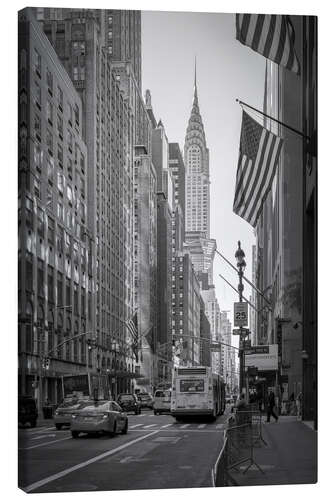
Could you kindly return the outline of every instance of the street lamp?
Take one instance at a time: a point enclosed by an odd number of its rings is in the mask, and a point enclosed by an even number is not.
[[[238,273],[239,279],[238,289],[239,295],[239,302],[243,302],[243,293],[244,289],[243,280],[244,269],[246,266],[245,258],[245,254],[241,247],[241,243],[242,242],[238,241],[238,247],[235,253],[235,257],[237,262]],[[242,328],[240,329],[239,348],[240,370],[239,381],[240,393],[241,395],[244,383],[244,376],[245,368],[244,363],[245,359],[244,352],[244,340],[242,337]]]

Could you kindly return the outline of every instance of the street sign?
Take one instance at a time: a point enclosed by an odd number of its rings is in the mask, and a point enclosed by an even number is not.
[[[234,326],[240,326],[240,327],[249,325],[248,324],[248,303],[246,302],[235,302],[234,305]]]
[[[249,335],[250,332],[249,329],[245,328],[240,328],[238,329],[233,329],[232,333],[234,334],[232,335],[242,335],[242,337],[244,337],[248,335]]]

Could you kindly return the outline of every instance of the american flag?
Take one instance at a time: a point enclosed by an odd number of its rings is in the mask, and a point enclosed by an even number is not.
[[[240,142],[240,146],[233,211],[248,222],[254,227],[261,212],[263,203],[271,186],[275,173],[283,142],[281,138],[273,134],[259,124],[243,110],[243,115]]]
[[[135,312],[133,316],[133,317],[126,321],[126,326],[128,329],[132,337],[132,352],[133,352],[135,356],[136,362],[138,362],[138,323],[137,312]]]
[[[244,45],[248,46],[265,57],[286,68],[298,74],[300,73],[300,66],[294,48],[294,29],[288,15],[272,15],[236,14],[236,39]]]
[[[128,329],[131,334],[133,339],[137,340],[138,336],[138,329],[137,312],[136,311],[132,318],[131,317],[128,321],[127,319],[126,325]]]

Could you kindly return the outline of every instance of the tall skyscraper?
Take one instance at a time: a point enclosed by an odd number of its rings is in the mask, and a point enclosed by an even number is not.
[[[18,256],[19,326],[18,346],[19,356],[19,394],[34,395],[40,405],[47,398],[56,403],[62,400],[62,375],[80,372],[92,366],[92,353],[87,348],[85,332],[95,332],[94,313],[92,300],[95,289],[95,281],[92,268],[92,242],[89,237],[87,209],[89,165],[87,161],[87,148],[83,138],[83,108],[81,99],[52,47],[29,9],[24,9],[19,16],[19,182],[18,196],[19,250]],[[49,360],[47,371],[43,365],[45,357]]]
[[[204,128],[199,108],[197,88],[196,67],[195,67],[194,90],[192,109],[186,132],[184,151],[184,159],[186,167],[186,232],[196,231],[203,232],[205,237],[209,239],[210,233],[210,200],[209,177],[209,151],[206,145],[206,141]]]
[[[88,171],[87,210],[87,231],[93,242],[93,274],[96,278],[96,287],[92,290],[94,329],[97,337],[96,368],[111,374],[113,394],[133,389],[133,380],[136,360],[130,347],[132,340],[125,323],[134,315],[134,148],[137,136],[137,116],[132,104],[140,101],[136,92],[127,92],[128,82],[132,82],[131,88],[137,88],[131,63],[126,61],[114,62],[112,55],[107,49],[105,23],[111,21],[109,12],[92,9],[36,9],[36,15],[82,100],[84,116],[84,137],[87,145]],[[116,15],[112,22],[120,22]],[[149,126],[148,115],[145,123]],[[126,24],[125,31],[131,28]]]
[[[197,86],[196,66],[195,64],[194,93],[192,107],[190,116],[186,132],[184,150],[184,158],[186,173],[186,205],[185,226],[186,230],[185,237],[186,245],[190,253],[194,268],[199,280],[201,273],[208,273],[208,285],[213,285],[213,261],[215,253],[216,244],[215,240],[210,239],[210,216],[209,161],[209,151],[206,144],[204,128],[199,108]]]

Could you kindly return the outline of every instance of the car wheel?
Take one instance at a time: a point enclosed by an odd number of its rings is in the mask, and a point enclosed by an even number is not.
[[[36,422],[36,420],[32,420],[30,423],[31,427],[32,428],[36,427],[37,420]]]
[[[127,434],[128,430],[128,420],[126,420],[125,426],[121,432],[123,434]]]
[[[72,438],[76,439],[77,438],[79,437],[79,432],[77,431],[71,431]]]
[[[61,430],[62,426],[62,424],[55,424],[55,426],[57,430]]]

